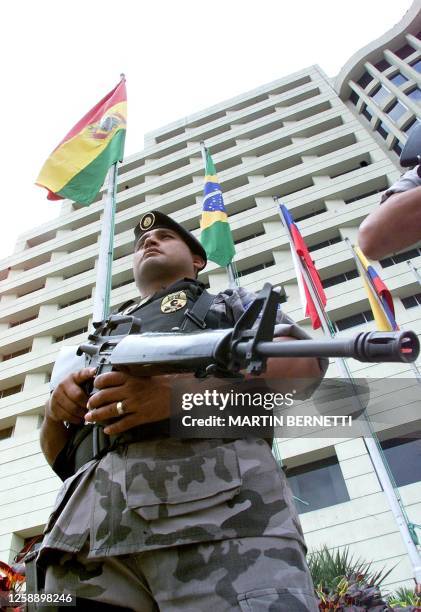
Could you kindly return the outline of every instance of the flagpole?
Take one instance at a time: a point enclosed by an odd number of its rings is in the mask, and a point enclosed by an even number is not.
[[[107,188],[103,195],[103,213],[101,223],[101,229],[97,265],[95,290],[93,312],[93,321],[96,322],[107,319],[109,312],[112,283],[113,245],[114,239],[115,211],[117,176],[117,162],[109,168],[106,181]]]
[[[375,441],[374,437],[364,436],[363,438],[369,455],[385,494],[396,523],[399,529],[406,549],[411,562],[414,578],[417,585],[421,584],[421,557],[409,530],[407,521],[402,506],[402,501],[397,495],[389,476],[382,457]],[[325,311],[319,299],[318,295],[304,261],[298,255],[297,259],[300,270],[303,276],[321,322],[323,331],[334,338],[335,334]],[[342,377],[349,380],[353,388],[355,388],[352,376],[344,359],[340,358],[336,360]],[[278,205],[278,209],[282,224],[286,230],[291,249],[294,248],[291,234],[285,220],[279,207],[279,200],[275,195],[274,200]],[[363,408],[367,424],[371,428],[366,412],[366,408],[362,404],[357,392],[353,399],[359,403],[359,407]]]
[[[239,286],[234,266],[231,261],[226,267],[226,271],[228,276],[228,282],[231,289]],[[207,150],[205,145],[203,141],[200,141],[200,145],[203,164],[206,172],[207,160],[207,156],[206,154]]]
[[[413,264],[410,260],[407,260],[407,264],[412,271],[418,283],[421,285],[421,275],[418,271],[418,270]]]
[[[418,589],[421,584],[421,558],[420,553],[415,542],[416,535],[413,536],[409,528],[409,522],[401,496],[392,483],[389,472],[375,439],[376,434],[372,429],[370,420],[363,405],[366,422],[371,432],[371,436],[363,436],[366,447],[388,502],[396,523],[400,531],[408,555],[411,562],[414,579]],[[356,255],[348,238],[344,239],[350,249],[360,275],[363,280],[366,276],[363,271],[363,266]],[[380,298],[375,291],[372,292],[379,306],[384,313]],[[419,376],[419,371],[415,368],[417,379]],[[361,404],[359,396],[357,396],[358,400]],[[349,375],[351,381],[351,375]]]
[[[93,322],[98,322],[107,318],[109,314],[112,285],[112,272],[114,241],[115,214],[116,206],[117,179],[118,173],[118,161],[109,168],[105,182],[107,186],[102,198],[103,210],[101,224],[99,248],[97,264],[95,289],[93,311]],[[125,80],[125,73],[120,73],[120,82]]]

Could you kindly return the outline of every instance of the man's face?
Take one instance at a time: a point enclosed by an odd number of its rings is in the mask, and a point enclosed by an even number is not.
[[[137,243],[135,248],[133,264],[134,277],[138,286],[150,282],[154,282],[160,278],[167,279],[189,277],[193,279],[196,275],[196,268],[203,260],[191,252],[188,246],[176,232],[170,229],[162,228],[157,228],[144,233]]]

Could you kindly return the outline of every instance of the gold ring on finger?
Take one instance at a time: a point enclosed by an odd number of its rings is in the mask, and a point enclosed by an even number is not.
[[[118,416],[122,416],[125,412],[123,403],[124,402],[121,401],[117,402],[116,407],[116,408]]]

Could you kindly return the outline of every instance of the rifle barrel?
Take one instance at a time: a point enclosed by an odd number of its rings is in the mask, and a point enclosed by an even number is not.
[[[309,340],[274,342],[259,342],[255,348],[257,354],[263,357],[343,357],[354,358],[364,362],[400,362],[407,363],[414,362],[419,354],[420,346],[418,338],[413,331],[402,331],[400,332],[362,332],[351,338],[340,338],[325,340]],[[252,341],[237,344],[234,351],[241,356],[245,356],[251,350]]]

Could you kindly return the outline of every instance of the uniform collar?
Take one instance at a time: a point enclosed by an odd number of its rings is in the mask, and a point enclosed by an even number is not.
[[[196,295],[200,295],[205,289],[205,285],[201,282],[196,279],[186,277],[179,280],[165,288],[153,294],[153,295],[142,298],[138,304],[138,306],[142,306],[150,302],[165,296],[169,294],[174,292],[183,290],[188,289]]]

